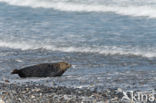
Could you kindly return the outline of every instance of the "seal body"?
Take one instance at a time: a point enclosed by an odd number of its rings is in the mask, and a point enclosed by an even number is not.
[[[59,62],[57,63],[45,63],[31,66],[27,67],[25,67],[21,69],[18,70],[18,69],[13,70],[11,74],[17,74],[21,77],[23,78],[30,77],[52,77],[61,76],[67,69],[71,67],[71,64],[69,64],[65,62]]]

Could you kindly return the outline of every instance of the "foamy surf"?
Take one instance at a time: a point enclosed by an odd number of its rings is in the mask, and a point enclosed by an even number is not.
[[[137,1],[135,5],[131,4],[133,3],[129,1],[124,2],[119,0],[118,2],[116,1],[110,1],[113,2],[108,4],[97,2],[92,2],[89,0],[85,2],[87,3],[75,2],[66,0],[62,0],[58,2],[59,1],[51,0],[44,0],[46,1],[40,0],[6,0],[0,0],[0,2],[4,2],[10,4],[10,5],[23,6],[35,8],[51,8],[56,10],[72,12],[111,12],[122,15],[126,15],[135,17],[140,16],[142,16],[152,18],[156,18],[156,6],[154,5],[155,1],[147,2],[147,6],[145,1],[141,1],[141,2],[145,2],[144,5],[139,5],[140,3]],[[138,6],[137,4],[138,3]]]
[[[128,49],[123,47],[122,49],[122,47],[110,46],[90,47],[76,47],[72,46],[64,47],[58,47],[54,45],[38,44],[29,44],[25,42],[21,43],[2,42],[1,40],[0,45],[0,47],[10,48],[12,49],[29,50],[43,49],[48,50],[54,51],[67,52],[73,52],[90,53],[96,53],[106,55],[132,55],[146,57],[150,58],[155,57],[156,57],[156,54],[153,50],[153,52],[149,50],[150,51],[145,51],[138,48],[139,49],[135,48],[131,48],[131,47]]]

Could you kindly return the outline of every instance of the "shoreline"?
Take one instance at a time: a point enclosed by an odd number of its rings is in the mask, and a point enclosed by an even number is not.
[[[156,99],[156,93],[154,92],[147,92],[133,91],[133,94],[132,94],[131,95],[132,91],[126,92],[120,88],[109,88],[103,91],[99,91],[87,89],[73,88],[60,86],[56,87],[48,87],[43,85],[29,84],[20,85],[16,84],[11,84],[8,82],[3,82],[5,83],[0,83],[0,103],[136,103],[134,102],[143,103],[141,102],[148,103],[155,103]],[[144,97],[148,96],[147,97],[147,98],[140,99],[142,98],[137,98],[137,96]],[[125,92],[126,94],[126,95],[124,94]],[[132,95],[134,96],[133,98]]]
[[[98,92],[95,90],[93,91],[85,89],[81,89],[62,87],[47,87],[42,85],[36,86],[38,85],[25,85],[19,86],[16,84],[0,83],[0,101],[6,103],[54,103],[52,102],[59,103],[111,103],[116,103],[116,102],[120,103],[124,103],[125,102],[121,102],[123,95],[121,92],[121,89],[108,89],[103,92]]]

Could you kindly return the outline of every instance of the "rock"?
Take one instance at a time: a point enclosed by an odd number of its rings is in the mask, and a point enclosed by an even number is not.
[[[0,103],[5,103],[1,98],[0,99]]]
[[[36,97],[33,95],[31,95],[31,98],[34,99]]]

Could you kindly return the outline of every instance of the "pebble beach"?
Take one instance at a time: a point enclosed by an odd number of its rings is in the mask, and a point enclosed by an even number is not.
[[[153,97],[150,97],[151,94],[150,93],[152,92],[144,93],[143,96],[146,96],[147,93],[147,98],[145,98],[142,100],[137,98],[135,94],[139,93],[139,91],[134,91],[135,95],[133,98],[131,92],[124,92],[121,88],[107,89],[103,91],[99,92],[96,91],[96,88],[95,90],[83,89],[74,88],[60,87],[48,87],[41,85],[23,85],[11,84],[7,83],[8,81],[5,83],[0,83],[0,103],[137,103],[155,103],[155,100],[156,94],[152,94]]]
[[[156,85],[156,12],[156,0],[0,0],[0,103],[156,103],[155,97]],[[11,75],[11,72],[15,69],[20,69],[26,67],[43,63],[55,63],[58,62],[66,62],[73,65],[60,77],[51,77],[39,78],[35,77],[29,78],[20,78],[17,74]]]
[[[43,86],[29,85],[25,85],[19,86],[15,84],[1,83],[0,84],[0,98],[1,103],[118,103],[122,103],[120,102],[123,96],[122,91],[121,89],[107,89],[106,91],[99,93],[101,92],[92,91],[85,89],[86,90],[80,89],[69,88],[63,87],[49,87]]]

